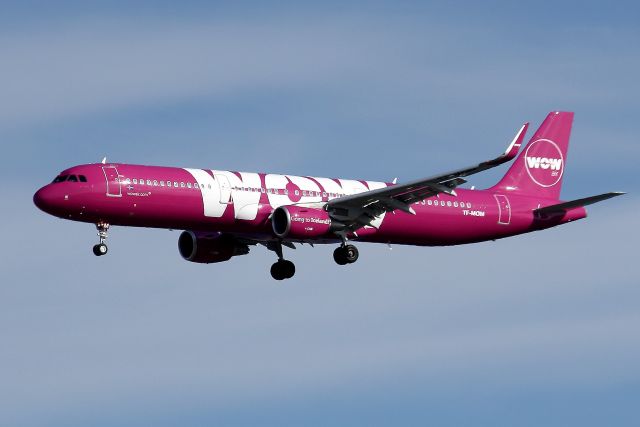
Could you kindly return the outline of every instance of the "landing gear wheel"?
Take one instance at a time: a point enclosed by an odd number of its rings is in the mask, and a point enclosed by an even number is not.
[[[295,273],[295,266],[292,261],[284,260],[279,260],[271,266],[270,270],[272,277],[276,280],[282,280],[291,278]]]
[[[283,260],[282,263],[282,268],[284,272],[286,280],[287,279],[291,278],[294,276],[295,272],[295,267],[294,263],[288,260]]]
[[[351,245],[347,245],[336,248],[333,254],[334,259],[336,263],[340,265],[344,265],[356,262],[359,256],[358,250],[355,246]]]
[[[345,257],[348,263],[352,263],[356,262],[359,256],[359,252],[357,248],[353,245],[346,245],[344,248],[345,253]]]
[[[107,245],[103,243],[101,243],[93,246],[93,251],[94,255],[99,256],[105,255],[108,251]]]
[[[334,250],[333,257],[335,262],[339,265],[345,265],[349,262],[347,262],[345,252],[343,247],[339,247]]]

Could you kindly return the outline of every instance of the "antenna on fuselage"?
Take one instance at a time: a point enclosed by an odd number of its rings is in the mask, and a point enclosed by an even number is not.
[[[103,158],[101,162],[102,164],[106,164],[107,157],[106,156],[104,157]]]

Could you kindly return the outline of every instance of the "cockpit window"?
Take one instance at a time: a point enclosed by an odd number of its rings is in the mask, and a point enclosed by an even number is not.
[[[86,176],[82,175],[77,176],[79,177],[79,181],[82,182],[87,182],[87,180]]]
[[[78,180],[76,176],[77,175],[69,175],[68,179],[67,180],[71,182],[77,182]]]
[[[56,183],[58,183],[66,181],[68,177],[68,175],[59,175],[51,182]]]

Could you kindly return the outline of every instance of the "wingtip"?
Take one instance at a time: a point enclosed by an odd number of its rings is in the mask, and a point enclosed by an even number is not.
[[[514,138],[503,155],[507,160],[509,160],[515,157],[519,151],[521,145],[524,140],[525,135],[529,125],[528,121],[521,126],[521,127],[516,134]]]

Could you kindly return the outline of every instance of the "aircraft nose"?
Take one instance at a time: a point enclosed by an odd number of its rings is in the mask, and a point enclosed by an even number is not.
[[[61,201],[58,192],[49,185],[48,185],[41,188],[34,194],[33,199],[35,205],[44,212],[51,213],[55,208]]]
[[[34,194],[33,199],[35,205],[40,209],[44,211],[47,203],[48,194],[47,190],[47,186],[41,188]]]

